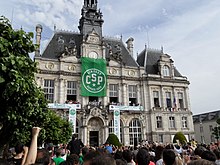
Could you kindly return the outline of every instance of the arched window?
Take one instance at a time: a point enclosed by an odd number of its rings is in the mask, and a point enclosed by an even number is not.
[[[129,124],[129,133],[130,145],[138,145],[138,143],[142,140],[141,131],[142,133],[141,125],[138,119],[133,119]]]
[[[163,76],[170,76],[170,67],[166,65],[164,65],[163,68]]]
[[[109,134],[114,133],[114,120],[111,120],[109,123]],[[123,124],[121,120],[120,121],[120,142],[123,143]]]

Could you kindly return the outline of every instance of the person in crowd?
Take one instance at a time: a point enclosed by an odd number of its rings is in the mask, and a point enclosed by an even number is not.
[[[187,165],[214,165],[216,164],[212,162],[204,159],[197,159],[199,160],[194,160],[189,162]]]
[[[73,134],[72,137],[72,139],[69,143],[67,147],[70,151],[70,154],[75,154],[79,155],[80,154],[80,150],[83,146],[84,148],[84,145],[81,140],[76,138],[76,134]]]
[[[107,154],[102,154],[104,155],[100,155],[91,160],[90,165],[116,165],[116,161],[115,160],[111,155]]]
[[[19,145],[18,143],[15,147],[15,151],[16,155],[9,159],[8,161],[14,164],[15,165],[24,165],[24,163],[25,163],[28,152],[28,147],[24,146],[24,145],[19,143]]]
[[[125,160],[121,159],[116,159],[116,165],[127,165],[127,162]]]
[[[66,161],[61,157],[62,155],[61,156],[62,152],[62,149],[60,148],[56,150],[56,156],[57,157],[53,158],[53,162],[52,165],[59,165],[61,162]]]
[[[48,165],[52,164],[53,161],[52,160],[50,156],[50,154],[48,150],[41,148],[43,149],[38,149],[37,152],[37,157],[35,163],[35,165]]]
[[[155,150],[155,159],[156,165],[163,165],[162,152],[163,154],[164,147],[160,145],[158,145]]]
[[[90,165],[90,164],[93,159],[101,154],[100,152],[93,150],[91,150],[91,151],[87,153],[84,157],[84,161],[83,165]]]
[[[202,153],[207,150],[205,147],[201,146],[197,146],[194,151],[194,155],[198,157],[201,157]]]
[[[214,152],[207,150],[203,152],[202,151],[201,158],[207,160],[214,162],[217,160],[216,155],[215,156]]]
[[[215,149],[213,152],[215,153],[217,160],[215,162],[216,165],[220,165],[220,150],[219,149]]]
[[[140,148],[136,156],[137,165],[155,165],[155,163],[151,162],[150,159],[150,155],[147,150],[146,148]]]
[[[117,150],[114,155],[114,159],[116,160],[119,159],[123,159],[123,155],[121,154],[124,153],[120,150]]]
[[[79,159],[79,164],[82,165],[84,160],[84,156],[89,152],[89,148],[85,147],[84,146],[81,150],[81,151]]]
[[[66,165],[64,164],[71,165],[79,165],[79,156],[75,154],[71,154],[73,155],[69,155],[66,160],[66,161],[63,162],[59,165]]]
[[[175,152],[171,149],[164,149],[163,152],[163,163],[166,165],[174,165],[176,156]]]
[[[133,155],[131,150],[124,150],[122,154],[124,160],[126,160],[127,164],[128,165],[135,165],[135,162],[133,160]]]
[[[111,155],[113,153],[112,146],[108,143],[110,142],[106,141],[105,146],[105,150],[107,150]]]
[[[10,165],[10,164],[7,160],[0,158],[0,165]]]

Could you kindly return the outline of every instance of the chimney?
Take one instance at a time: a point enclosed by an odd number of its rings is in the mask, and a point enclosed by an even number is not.
[[[133,43],[134,39],[131,37],[126,41],[127,47],[127,48],[131,56],[133,57],[133,46],[134,48]]]
[[[37,47],[35,52],[35,56],[40,56],[40,43],[41,39],[42,27],[40,24],[37,24],[36,27],[36,41]]]

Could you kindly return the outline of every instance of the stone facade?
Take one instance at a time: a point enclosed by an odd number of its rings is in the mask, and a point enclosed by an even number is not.
[[[194,115],[193,114],[193,119],[195,134],[195,139],[199,142],[197,143],[201,143],[210,144],[212,142],[217,142],[217,140],[213,134],[212,133],[214,128],[218,126],[219,125],[215,122],[220,118],[220,110],[216,110],[218,111],[213,111],[211,112]]]
[[[45,50],[41,55],[37,49],[35,60],[38,64],[39,71],[36,75],[36,82],[44,89],[46,98],[52,103],[64,103],[71,99],[71,103],[80,104],[80,109],[77,109],[77,121],[76,132],[85,144],[96,145],[101,145],[106,141],[108,134],[113,132],[113,109],[109,108],[113,105],[120,107],[121,142],[126,145],[135,145],[142,140],[151,140],[165,143],[171,141],[176,132],[182,131],[188,139],[192,138],[194,133],[191,108],[190,110],[189,87],[188,89],[189,82],[186,77],[182,76],[175,67],[173,61],[169,55],[163,53],[163,50],[154,50],[145,48],[138,56],[136,62],[133,56],[133,38],[129,38],[127,42],[127,48],[121,39],[113,38],[107,38],[102,36],[102,13],[97,10],[97,1],[93,1],[85,0],[79,27],[80,33],[61,31],[56,31]],[[104,97],[85,97],[81,96],[81,62],[80,57],[87,57],[97,59],[101,58],[107,60],[107,95]],[[37,43],[40,43],[40,34],[42,27],[37,25]],[[68,114],[68,109],[62,111]]]

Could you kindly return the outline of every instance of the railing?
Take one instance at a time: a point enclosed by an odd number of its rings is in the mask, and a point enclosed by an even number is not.
[[[123,106],[113,105],[109,105],[109,110],[120,110],[124,111],[122,110],[127,111],[143,111],[144,110],[143,106]]]
[[[53,103],[49,103],[48,106],[48,108],[55,109],[68,109],[72,107],[76,108],[77,109],[81,109],[81,104],[65,104]]]

